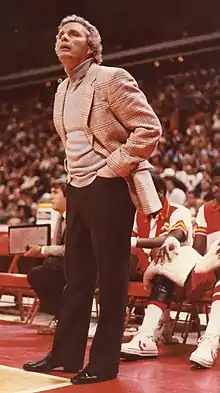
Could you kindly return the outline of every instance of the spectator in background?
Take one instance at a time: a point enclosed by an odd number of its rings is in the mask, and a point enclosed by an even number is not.
[[[9,214],[7,214],[6,210],[5,212],[6,204],[6,203],[4,199],[2,199],[4,198],[0,199],[0,224],[5,224],[7,221]]]
[[[166,168],[162,174],[161,176],[165,181],[168,192],[168,198],[170,202],[175,203],[180,205],[184,205],[186,200],[186,194],[184,190],[186,190],[186,188],[182,182],[175,177],[175,171],[171,168]]]
[[[193,169],[192,165],[189,164],[185,166],[186,179],[185,180],[183,183],[185,184],[187,190],[189,191],[193,191],[195,188],[197,184],[197,180],[195,175],[194,172],[194,167]]]
[[[209,177],[210,176],[205,175],[202,180],[195,189],[196,194],[200,196],[200,198],[204,200],[204,201],[208,201],[212,199],[211,185],[211,181]]]
[[[192,216],[193,223],[195,220],[195,218],[197,214],[198,210],[197,197],[195,192],[193,191],[188,191],[186,195],[186,200],[185,205],[189,210]]]
[[[32,217],[32,213],[31,208],[28,204],[22,203],[21,202],[18,206],[18,212],[17,210],[18,216],[19,219],[20,217],[20,224],[26,225],[31,224],[33,223],[31,219]]]
[[[215,132],[220,132],[220,108],[217,108],[214,114],[213,113],[212,121],[213,119],[212,130]]]

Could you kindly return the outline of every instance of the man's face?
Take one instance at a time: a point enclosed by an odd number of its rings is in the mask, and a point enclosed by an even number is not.
[[[88,32],[84,26],[77,22],[69,22],[64,25],[60,30],[56,38],[56,43],[55,47],[56,53],[60,61],[66,69],[70,69],[75,67],[84,61],[92,52],[88,44],[87,40],[88,36]]]
[[[195,207],[196,205],[196,195],[195,197],[194,193],[190,193],[190,191],[187,195],[187,203],[189,207]]]
[[[53,209],[58,211],[62,214],[65,210],[66,206],[66,200],[61,189],[59,188],[52,188],[51,191],[51,201]]]
[[[168,178],[163,179],[165,180],[166,185],[168,192],[172,192],[172,191],[175,187],[172,179]]]
[[[201,183],[201,188],[203,192],[208,192],[210,189],[210,183],[209,179],[204,178]]]
[[[217,202],[220,203],[220,176],[215,176],[214,178],[213,176],[212,183],[212,190],[213,198],[216,199]]]

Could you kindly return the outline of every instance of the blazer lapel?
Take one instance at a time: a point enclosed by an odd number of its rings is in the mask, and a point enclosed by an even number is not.
[[[55,96],[54,107],[54,123],[55,127],[61,138],[65,147],[66,137],[66,133],[64,125],[63,118],[64,107],[67,90],[67,89],[69,82],[68,78],[63,81],[62,85],[57,91]]]
[[[88,120],[90,112],[94,94],[94,82],[96,78],[96,75],[98,67],[97,64],[93,63],[89,69],[88,73],[86,75],[82,85],[82,94],[81,109],[81,113],[80,113],[83,129],[88,138],[89,141],[92,146],[93,143],[93,135],[88,125]]]

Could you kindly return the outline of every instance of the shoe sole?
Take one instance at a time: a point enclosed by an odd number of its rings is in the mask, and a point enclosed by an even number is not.
[[[79,369],[75,369],[67,368],[64,367],[61,369],[56,369],[63,366],[56,366],[58,367],[53,367],[49,369],[45,370],[47,369],[34,370],[30,367],[23,367],[24,370],[28,372],[43,373],[49,373],[54,371],[58,372],[62,372],[74,374],[79,372]]]
[[[90,379],[79,380],[72,378],[71,377],[70,382],[74,385],[79,385],[92,384],[99,383],[116,379],[117,377],[117,375],[113,376],[105,377],[102,377],[97,379],[93,378],[95,379],[90,378]]]
[[[121,351],[121,357],[125,357],[124,358],[132,356],[143,358],[144,357],[157,357],[158,355],[158,351],[145,352],[141,352],[141,354],[139,351],[133,350],[130,351],[128,350],[124,351]]]
[[[207,362],[203,359],[195,355],[191,356],[189,360],[195,365],[205,368],[211,368],[213,366],[214,362],[213,363]]]

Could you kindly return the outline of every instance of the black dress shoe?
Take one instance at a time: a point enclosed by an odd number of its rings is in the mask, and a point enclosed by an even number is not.
[[[54,367],[52,365],[51,360],[46,357],[46,358],[43,359],[38,361],[32,361],[27,363],[23,365],[23,369],[27,371],[36,372],[48,372],[52,371]]]
[[[71,383],[76,385],[85,384],[89,384],[101,382],[114,379],[116,378],[116,374],[112,375],[103,375],[99,374],[91,373],[85,369],[81,371],[77,374],[78,375],[72,377],[70,381],[71,381]]]
[[[64,367],[61,365],[54,365],[51,360],[50,356],[48,356],[43,359],[42,360],[29,362],[23,365],[23,369],[27,371],[43,373],[46,372],[50,372],[54,369],[59,367],[63,367],[63,371],[69,373],[75,373],[79,371],[79,368],[69,367],[64,366]]]

